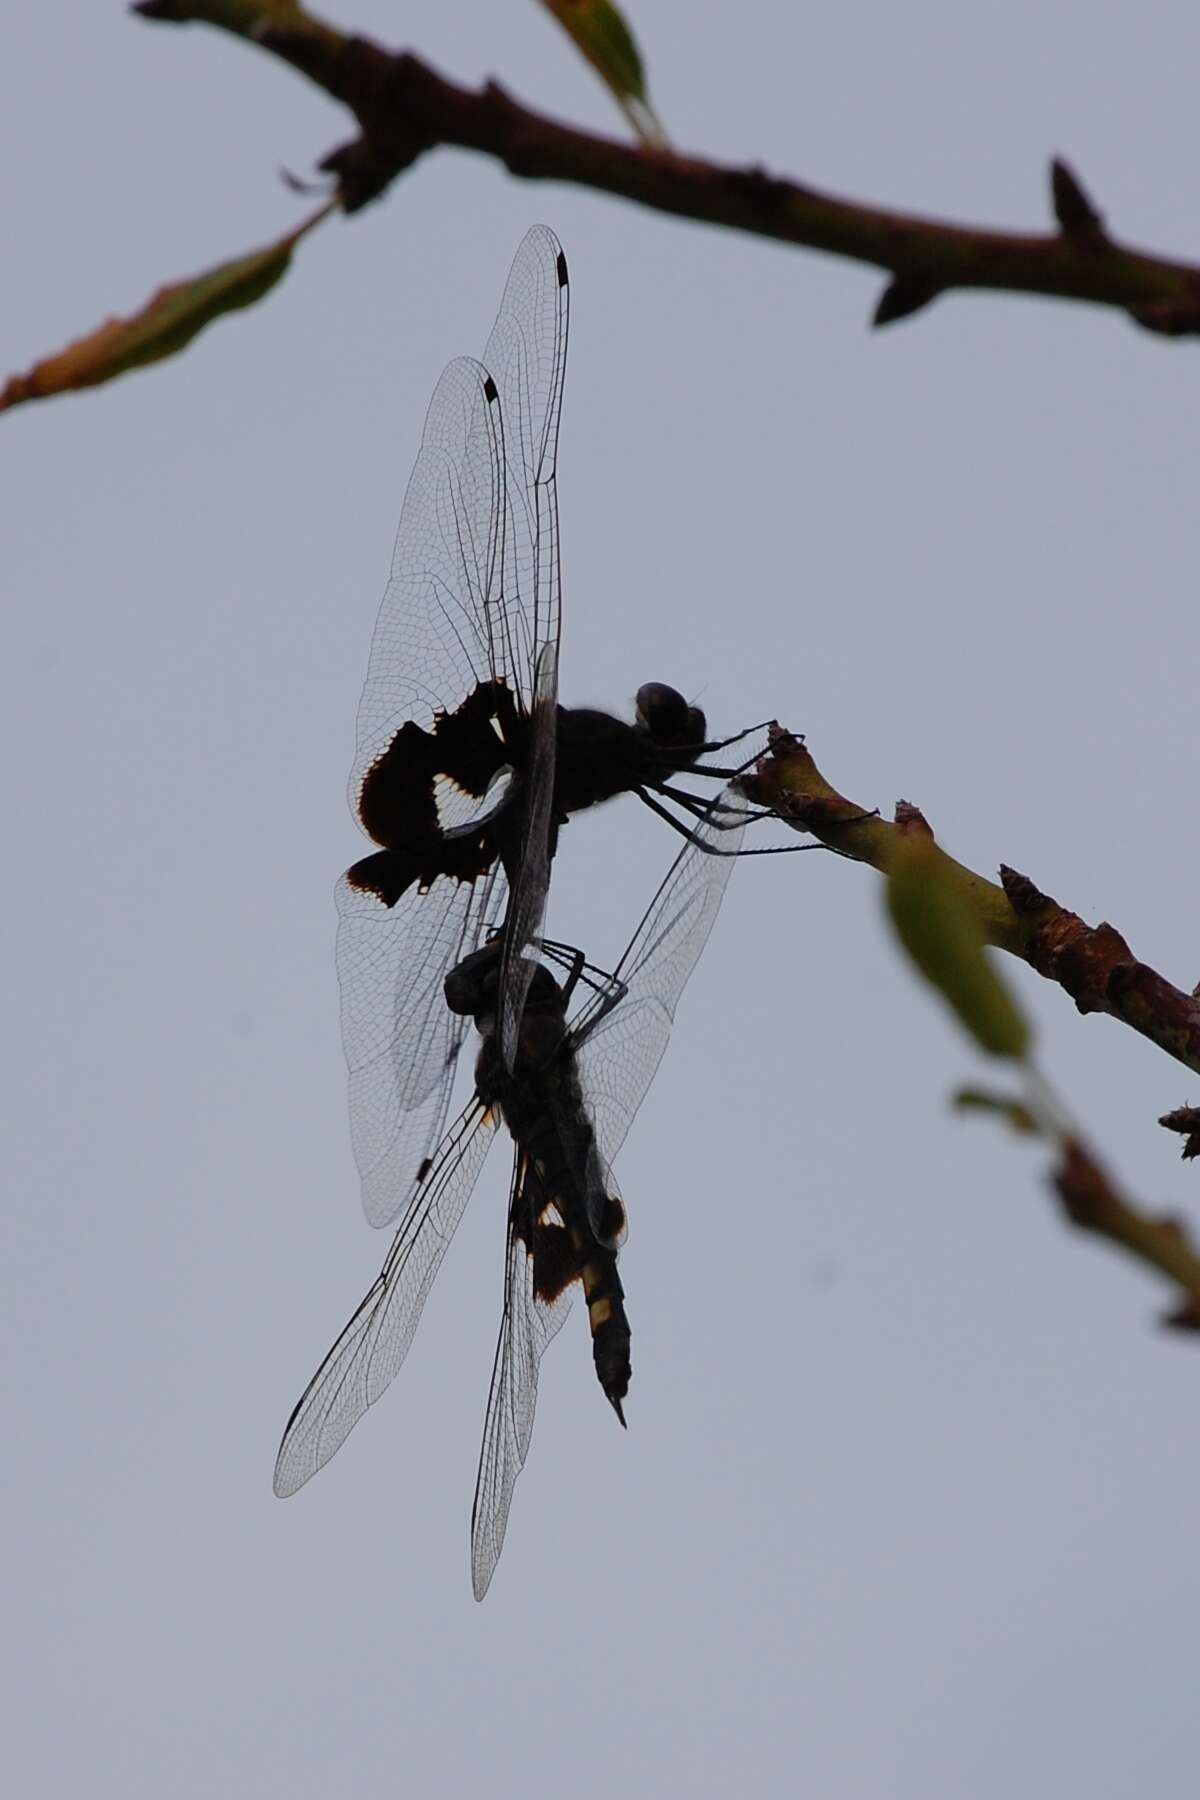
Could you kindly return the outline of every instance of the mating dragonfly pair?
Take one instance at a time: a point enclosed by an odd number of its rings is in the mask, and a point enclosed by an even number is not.
[[[382,1270],[291,1414],[276,1461],[275,1493],[290,1496],[324,1464],[397,1373],[413,1338],[422,1307],[502,1118],[514,1140],[504,1305],[472,1517],[472,1571],[476,1598],[486,1593],[503,1543],[512,1493],[531,1440],[540,1357],[582,1287],[599,1381],[621,1420],[630,1377],[630,1335],[617,1263],[626,1217],[611,1168],[665,1048],[677,1003],[710,931],[751,809],[727,769],[706,759],[738,740],[708,741],[704,715],[673,689],[652,683],[638,691],[636,723],[557,703],[560,573],[555,467],[568,329],[567,261],[553,233],[536,226],[520,245],[482,362],[454,360],[437,385],[406,497],[360,708],[350,803],[378,849],[350,869],[339,884],[338,960],[354,1146],[367,1218],[378,1227],[401,1220]],[[541,934],[552,857],[568,816],[624,792],[634,792],[688,839],[611,976]],[[469,1019],[480,1037],[472,1100],[446,1131],[455,1066]],[[677,786],[689,774],[726,782],[715,798]]]

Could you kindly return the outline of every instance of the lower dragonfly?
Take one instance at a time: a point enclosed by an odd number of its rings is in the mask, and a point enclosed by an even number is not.
[[[630,1334],[616,1258],[625,1234],[625,1210],[611,1169],[666,1047],[677,1004],[713,925],[734,860],[710,851],[719,833],[722,848],[735,849],[751,809],[734,785],[721,794],[665,877],[613,975],[603,976],[577,952],[546,942],[539,950],[567,973],[561,983],[542,959],[532,968],[512,1066],[500,1050],[503,942],[498,936],[460,962],[445,979],[446,1001],[453,1012],[473,1018],[480,1037],[473,1098],[420,1171],[382,1271],[318,1369],[287,1424],[276,1462],[273,1488],[283,1498],[295,1492],[329,1460],[396,1375],[412,1342],[424,1303],[502,1118],[515,1144],[507,1224],[505,1301],[491,1383],[472,1516],[472,1572],[475,1597],[484,1598],[501,1552],[513,1491],[531,1441],[541,1355],[566,1318],[576,1287],[583,1288],[599,1384],[621,1420],[630,1377]],[[587,995],[569,1019],[570,1004],[581,987]]]

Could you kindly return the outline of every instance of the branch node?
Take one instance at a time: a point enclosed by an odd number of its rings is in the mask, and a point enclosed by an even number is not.
[[[790,790],[783,806],[776,808],[782,816],[802,830],[811,832],[819,827],[828,828],[845,822],[842,803],[829,796]]]
[[[803,748],[805,743],[804,734],[797,734],[773,720],[767,725],[768,746],[768,755],[772,757],[780,757],[797,752]]]
[[[782,217],[788,207],[792,184],[773,175],[760,163],[727,172],[727,179],[732,191],[736,193],[740,202],[762,221],[767,222]]]
[[[1061,1144],[1061,1161],[1052,1176],[1053,1185],[1059,1196],[1066,1216],[1073,1225],[1082,1230],[1097,1230],[1104,1211],[1107,1187],[1099,1168],[1076,1140],[1067,1137]]]
[[[923,836],[933,842],[935,835],[920,809],[912,803],[902,799],[896,802],[894,813],[894,822],[902,834],[908,836]]]

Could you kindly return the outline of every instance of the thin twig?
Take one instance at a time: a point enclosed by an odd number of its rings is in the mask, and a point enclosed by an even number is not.
[[[1200,1253],[1180,1218],[1140,1210],[1121,1193],[1105,1167],[1036,1072],[1026,1069],[1034,1078],[1024,1097],[977,1088],[961,1089],[954,1099],[958,1109],[989,1113],[1000,1118],[1019,1134],[1044,1136],[1055,1147],[1056,1157],[1048,1179],[1069,1224],[1103,1238],[1175,1283],[1182,1292],[1174,1307],[1161,1321],[1174,1329],[1200,1331]]]
[[[1105,1169],[1078,1138],[1064,1138],[1051,1180],[1068,1220],[1076,1227],[1106,1238],[1179,1285],[1183,1292],[1183,1301],[1163,1318],[1163,1323],[1179,1330],[1200,1331],[1200,1259],[1182,1221],[1170,1215],[1153,1216],[1138,1210],[1119,1193]]]
[[[295,67],[354,112],[362,135],[323,158],[321,166],[337,176],[344,208],[352,212],[377,196],[420,155],[440,144],[467,148],[497,158],[518,178],[571,182],[624,197],[652,209],[808,247],[875,266],[889,276],[874,316],[878,325],[912,314],[949,289],[973,288],[1032,293],[1117,307],[1147,328],[1171,336],[1200,332],[1200,266],[1123,247],[1107,234],[1097,208],[1066,164],[1056,159],[1051,172],[1052,199],[1059,230],[1041,234],[1016,234],[955,225],[848,201],[752,167],[731,167],[645,145],[631,145],[575,129],[523,106],[493,83],[476,92],[449,82],[412,54],[393,54],[370,40],[342,33],[287,0],[143,0],[133,9],[146,18],[177,23],[203,21],[247,38]]]
[[[1042,975],[1063,987],[1083,1013],[1103,1012],[1131,1027],[1195,1073],[1200,1073],[1200,999],[1177,988],[1135,956],[1122,935],[1108,922],[1093,927],[1037,889],[1028,878],[1002,864],[999,886],[937,850],[947,873],[972,906],[988,944],[1023,959]],[[772,809],[831,848],[886,873],[904,834],[931,830],[919,811],[904,801],[898,804],[892,824],[841,795],[821,774],[805,744],[776,728],[770,753],[743,783],[751,800]]]

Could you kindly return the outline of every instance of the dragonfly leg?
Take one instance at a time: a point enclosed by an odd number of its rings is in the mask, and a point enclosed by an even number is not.
[[[795,845],[759,846],[730,850],[707,843],[659,802],[644,788],[639,787],[633,790],[648,807],[661,817],[680,835],[692,843],[705,854],[714,856],[745,857],[760,855],[787,854],[813,850],[829,850],[850,860],[858,860],[850,853],[819,842]],[[768,812],[751,816],[776,817],[780,815]]]

